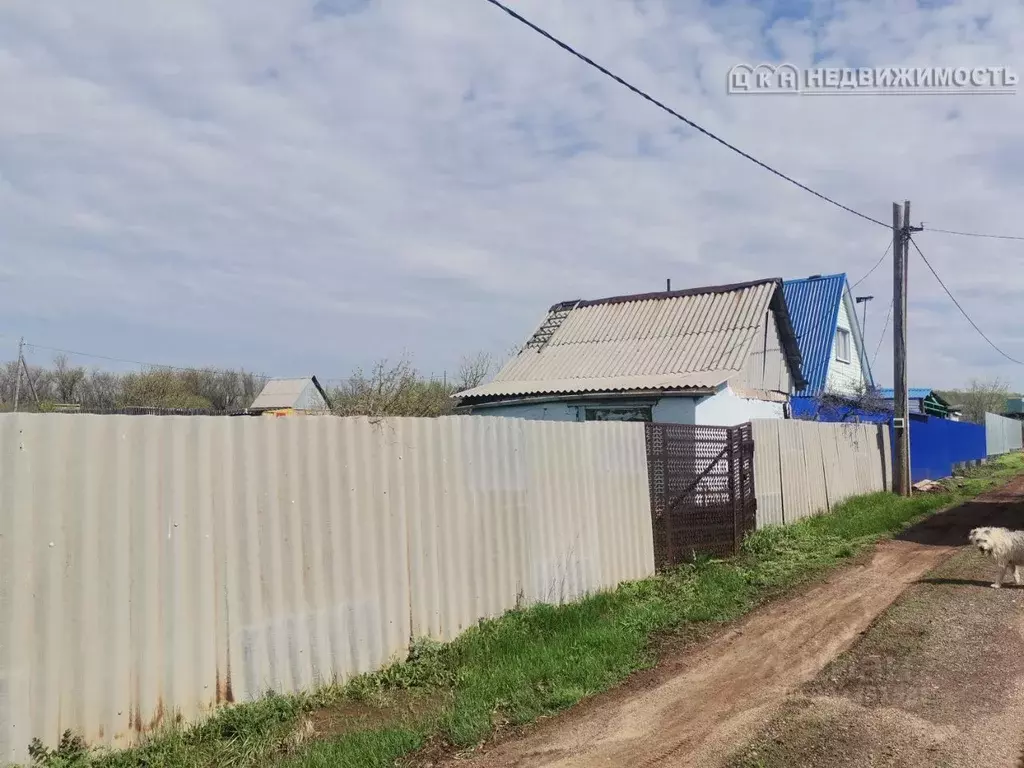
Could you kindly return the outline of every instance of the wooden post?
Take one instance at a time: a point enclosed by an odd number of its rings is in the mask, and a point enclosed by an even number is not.
[[[894,492],[902,496],[910,496],[909,411],[906,350],[907,280],[907,251],[906,228],[909,223],[910,202],[905,200],[903,213],[898,203],[893,203],[894,290],[893,297],[894,337],[894,426],[893,464]]]
[[[20,338],[18,346],[18,355],[15,392],[14,399],[14,412],[18,412],[19,409],[20,399],[21,379],[23,370],[23,349],[24,343],[23,338]]]

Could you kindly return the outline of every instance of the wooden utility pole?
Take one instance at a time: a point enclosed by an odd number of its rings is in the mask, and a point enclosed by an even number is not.
[[[21,383],[21,379],[24,366],[23,363],[23,350],[24,342],[23,337],[19,339],[16,381],[14,400],[14,410],[16,413],[19,409]]]
[[[893,468],[894,490],[898,495],[907,496],[911,495],[909,398],[908,393],[907,358],[907,302],[909,247],[911,233],[920,231],[924,228],[910,226],[911,201],[904,201],[902,213],[898,203],[893,203],[894,286],[893,303],[894,329],[894,423]]]
[[[909,411],[906,357],[907,270],[907,234],[905,228],[909,223],[910,202],[906,201],[902,212],[898,203],[893,202],[893,226],[894,282],[893,304],[894,350],[894,376],[893,467],[894,493],[903,496],[910,496]]]

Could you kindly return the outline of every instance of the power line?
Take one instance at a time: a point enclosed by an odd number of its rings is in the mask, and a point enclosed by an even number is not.
[[[851,286],[851,291],[865,281],[882,263],[891,249],[893,241],[890,239],[886,249],[880,258],[870,270],[859,280]]]
[[[884,340],[887,328],[891,319],[894,302],[891,300],[876,350],[872,359],[871,366],[874,367],[876,361]]]
[[[801,183],[759,160],[691,120],[609,70],[497,0],[485,0],[572,55],[579,59],[647,101],[708,137],[773,174],[828,203],[872,223],[890,229],[889,225],[845,205]]]
[[[908,238],[915,248],[930,271],[943,289],[947,295],[972,326],[987,343],[1002,356],[1014,363],[1024,365],[1023,362],[1012,357],[999,348],[980,328],[956,299],[934,269],[921,250],[913,238]]]
[[[991,234],[939,229],[929,227],[924,231],[966,237],[1007,240],[1024,241],[1024,236],[1006,235]]]
[[[186,367],[146,362],[90,353],[83,352],[60,348],[52,347],[31,343],[26,341],[23,346],[38,350],[74,356],[140,366],[185,372],[207,372],[222,373],[233,372],[212,368]],[[261,374],[252,374],[259,376],[265,376]]]

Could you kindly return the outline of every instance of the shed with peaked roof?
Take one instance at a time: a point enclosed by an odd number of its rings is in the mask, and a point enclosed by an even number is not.
[[[950,417],[950,413],[954,410],[949,402],[934,390],[929,388],[908,388],[908,405],[909,413],[935,416],[946,419]],[[894,388],[883,388],[878,391],[881,398],[892,408],[894,401],[895,393]]]
[[[490,382],[456,394],[461,409],[475,414],[558,420],[616,420],[731,425],[759,417],[782,417],[788,397],[795,387],[804,387],[800,353],[784,298],[781,279],[773,278],[734,284],[554,304],[520,351]]]
[[[250,413],[263,413],[275,411],[306,413],[323,413],[330,409],[329,398],[314,375],[307,378],[273,379],[268,381],[263,389],[248,409]]]

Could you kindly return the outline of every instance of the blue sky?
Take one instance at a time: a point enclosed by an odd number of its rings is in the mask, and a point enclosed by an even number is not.
[[[336,377],[406,353],[425,372],[455,369],[461,356],[484,350],[500,356],[531,333],[547,306],[559,300],[660,289],[668,276],[678,286],[845,271],[857,280],[886,248],[888,234],[785,184],[680,124],[509,19],[483,0],[242,0],[158,2],[12,0],[0,10],[0,220],[5,256],[0,262],[0,340],[13,356],[19,334],[37,344],[141,361]],[[1019,138],[1024,96],[770,98],[726,95],[724,76],[733,63],[770,60],[845,66],[1008,66],[1024,71],[1013,41],[1024,37],[1024,3],[813,0],[759,4],[732,2],[513,0],[510,5],[725,138],[798,179],[886,222],[894,200],[912,199],[914,219],[936,227],[1024,234],[1019,206],[1024,150]],[[1012,355],[1024,359],[1017,315],[1024,242],[961,239],[923,232],[917,241],[981,326]],[[1024,388],[1023,372],[987,350],[914,257],[911,275],[911,381],[944,387],[999,375]],[[891,293],[891,273],[883,266],[861,288],[872,295],[867,342],[873,352]],[[875,378],[888,383],[892,364],[884,345]],[[32,362],[47,363],[53,354],[32,349]]]

